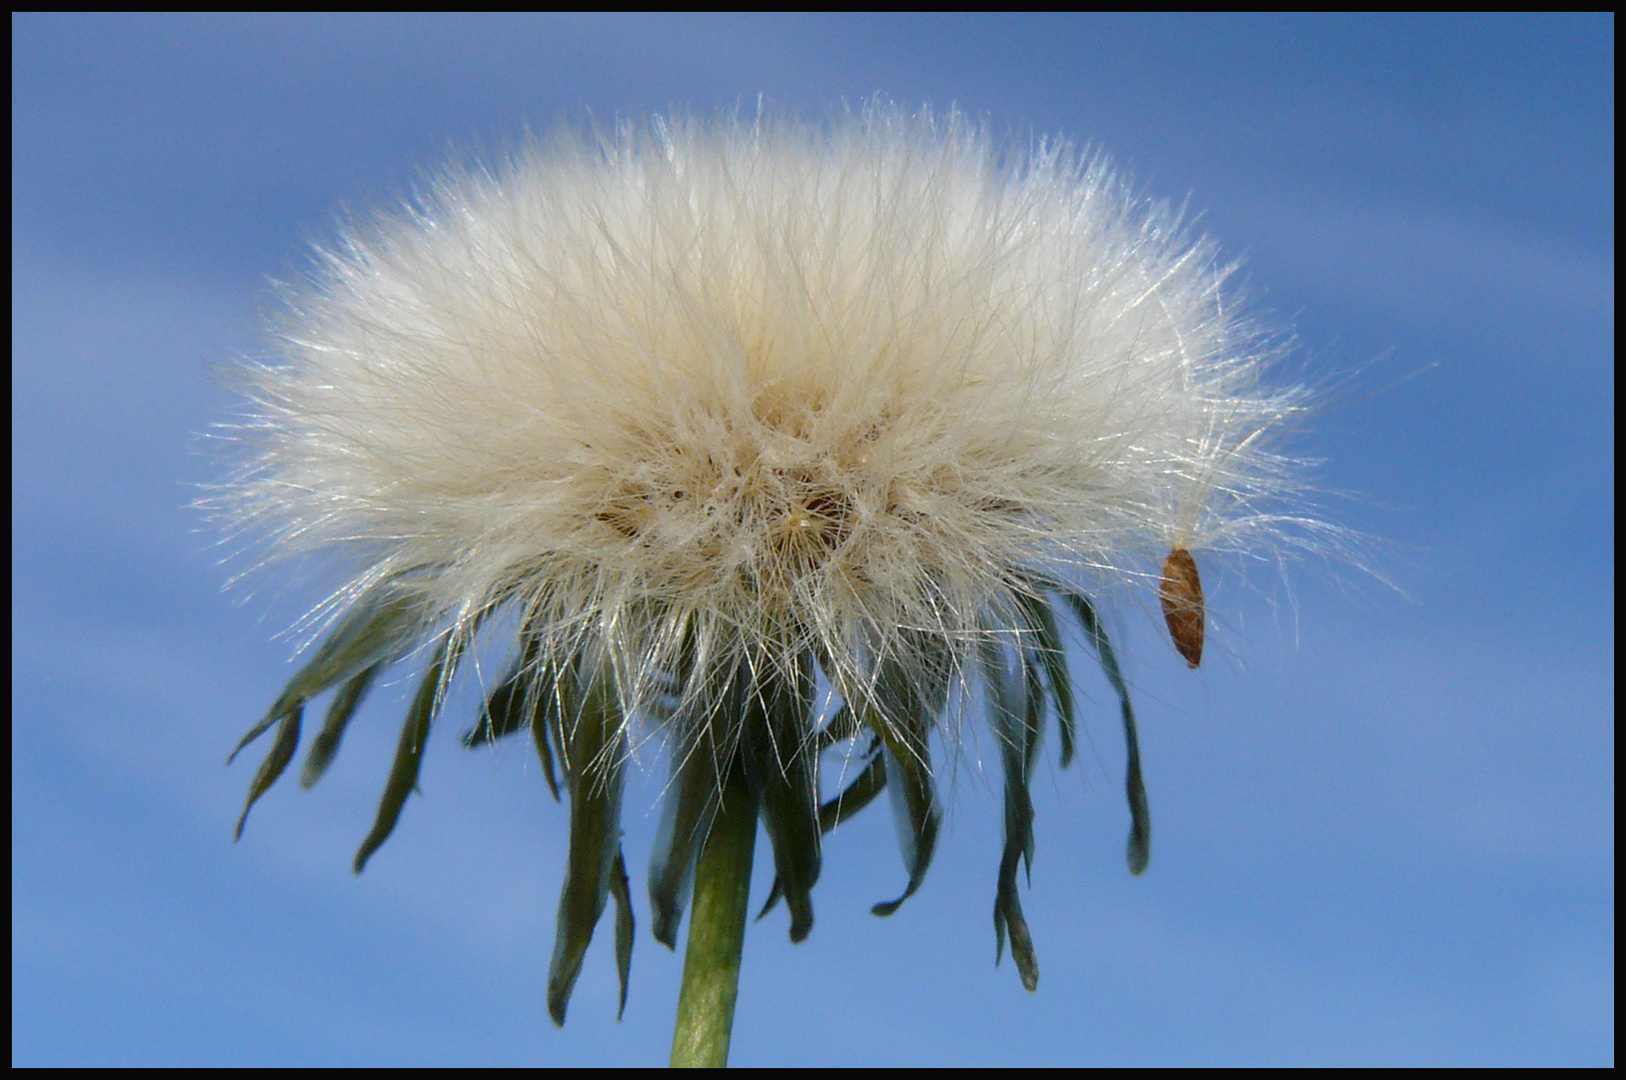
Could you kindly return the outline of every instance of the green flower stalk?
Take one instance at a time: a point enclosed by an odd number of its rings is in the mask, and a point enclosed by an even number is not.
[[[1062,142],[1012,152],[955,112],[939,119],[879,103],[816,128],[773,117],[663,118],[588,137],[568,133],[526,144],[494,165],[443,171],[407,209],[351,224],[287,296],[277,358],[243,368],[247,415],[234,433],[242,464],[211,505],[236,528],[263,539],[268,561],[298,556],[340,569],[343,582],[310,616],[327,634],[243,746],[275,728],[243,815],[293,761],[307,703],[332,694],[301,779],[316,782],[383,667],[424,663],[375,822],[354,859],[358,873],[399,820],[458,666],[471,649],[507,649],[508,664],[463,743],[474,748],[528,731],[553,795],[568,800],[570,839],[546,994],[550,1016],[561,1024],[586,951],[610,905],[624,1007],[636,922],[620,828],[623,783],[636,747],[660,745],[672,771],[647,879],[652,936],[673,949],[686,911],[690,924],[673,1063],[726,1061],[759,821],[776,876],[763,913],[784,901],[793,942],[812,931],[824,836],[884,793],[900,826],[901,890],[873,910],[887,916],[924,885],[943,816],[934,746],[956,752],[961,715],[980,712],[992,731],[1004,780],[1005,843],[993,890],[994,936],[1031,992],[1040,974],[1017,883],[1035,853],[1030,785],[1048,725],[1057,728],[1062,766],[1073,757],[1077,719],[1067,655],[1070,632],[1090,650],[1117,694],[1128,747],[1129,869],[1146,870],[1152,833],[1129,692],[1091,596],[1155,588],[1179,654],[1198,665],[1206,617],[1196,555],[1217,550],[1272,557],[1286,545],[1315,543],[1315,523],[1295,508],[1302,470],[1270,448],[1305,393],[1259,389],[1271,347],[1237,309],[1211,245]],[[844,790],[825,790],[820,762],[838,752],[860,762]]]

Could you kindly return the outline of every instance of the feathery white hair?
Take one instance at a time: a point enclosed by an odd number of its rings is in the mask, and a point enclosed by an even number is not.
[[[1294,463],[1270,451],[1266,436],[1302,406],[1302,391],[1261,392],[1258,379],[1271,347],[1235,309],[1211,243],[1188,234],[1175,211],[1137,197],[1102,164],[1053,141],[1018,155],[955,111],[939,118],[878,103],[820,128],[770,116],[657,119],[589,137],[568,132],[524,144],[494,167],[444,171],[408,209],[350,227],[307,282],[289,291],[281,362],[249,372],[255,414],[240,436],[253,453],[224,500],[237,524],[268,533],[274,554],[340,554],[353,577],[329,605],[337,609],[389,581],[412,582],[429,623],[451,619],[463,630],[496,604],[515,603],[546,653],[567,655],[589,645],[613,659],[629,714],[654,699],[683,646],[725,668],[743,656],[817,655],[838,685],[865,686],[886,657],[915,669],[921,640],[937,642],[957,669],[1035,579],[1103,587],[1138,578],[1168,548],[1240,547],[1277,534],[1276,498],[1296,491]]]

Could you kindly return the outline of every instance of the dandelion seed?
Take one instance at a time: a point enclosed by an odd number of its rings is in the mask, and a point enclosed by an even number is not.
[[[1173,641],[1192,667],[1200,661],[1205,613],[1193,549],[1275,552],[1299,485],[1296,465],[1268,448],[1304,395],[1260,389],[1270,343],[1237,314],[1213,250],[1164,206],[1138,198],[1101,163],[1050,141],[1018,154],[955,112],[939,118],[878,103],[819,129],[774,117],[664,120],[526,144],[490,167],[445,170],[405,209],[351,225],[288,297],[277,360],[245,368],[248,419],[234,433],[245,462],[212,504],[234,526],[264,538],[269,559],[306,556],[347,576],[311,620],[336,619],[332,633],[248,738],[279,729],[247,802],[264,795],[295,755],[304,705],[330,689],[337,695],[302,778],[315,783],[382,666],[429,656],[377,819],[356,858],[356,870],[391,835],[460,662],[489,626],[517,625],[510,663],[464,743],[475,748],[529,728],[551,790],[568,794],[571,840],[546,1001],[560,1023],[598,921],[612,900],[623,1005],[635,930],[618,820],[626,766],[660,747],[673,769],[648,880],[655,938],[672,947],[685,910],[692,918],[673,1061],[718,1063],[726,1057],[757,824],[764,824],[777,880],[764,913],[784,899],[793,941],[813,930],[824,834],[886,793],[902,846],[901,894],[874,907],[888,915],[924,885],[943,814],[932,747],[966,709],[986,713],[1005,778],[1005,847],[992,892],[999,952],[1008,938],[1022,984],[1034,990],[1039,968],[1017,888],[1035,853],[1030,785],[1048,717],[1056,718],[1064,766],[1073,754],[1076,718],[1065,640],[1068,613],[1119,697],[1129,751],[1130,869],[1146,869],[1151,833],[1133,712],[1117,660],[1088,595],[1146,589],[1165,550],[1159,593]],[[821,802],[820,758],[850,742],[860,763],[842,794]],[[828,723],[817,712],[827,688],[840,706]]]
[[[1195,559],[1189,551],[1181,547],[1175,547],[1164,560],[1159,592],[1166,623],[1177,649],[1191,668],[1197,668],[1201,663],[1205,624],[1205,607],[1201,583]]]

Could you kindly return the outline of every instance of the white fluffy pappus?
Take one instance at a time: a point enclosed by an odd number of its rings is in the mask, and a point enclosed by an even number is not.
[[[497,600],[517,600],[539,630],[599,638],[635,672],[668,668],[672,625],[691,624],[721,653],[814,648],[851,676],[906,650],[900,632],[918,629],[966,648],[1032,573],[1060,574],[1091,591],[1139,578],[1168,550],[1272,544],[1296,470],[1266,447],[1267,436],[1302,404],[1299,390],[1259,391],[1264,342],[1232,309],[1210,244],[1187,236],[1170,209],[1135,197],[1099,162],[1080,161],[1059,142],[1016,159],[957,113],[939,119],[878,106],[818,129],[779,119],[660,120],[595,139],[567,133],[526,145],[494,169],[442,174],[410,210],[354,227],[288,299],[281,363],[250,372],[257,416],[241,437],[256,455],[225,499],[239,523],[264,529],[273,553],[336,556],[355,569],[345,600],[413,570],[431,616],[468,619]]]
[[[675,780],[651,883],[658,938],[669,943],[688,890],[706,800],[761,717],[774,778],[755,771],[795,938],[807,933],[822,830],[816,770],[819,749],[872,730],[869,799],[886,787],[898,811],[912,893],[937,834],[926,738],[961,686],[984,685],[1007,777],[1007,849],[995,914],[1031,990],[1038,974],[1015,895],[1016,862],[1032,853],[1027,783],[1046,700],[1052,702],[1070,755],[1071,699],[1050,594],[1068,600],[1120,695],[1130,744],[1131,868],[1144,869],[1149,832],[1127,691],[1085,592],[1154,585],[1165,553],[1222,549],[1259,555],[1293,544],[1301,470],[1271,444],[1305,403],[1302,389],[1261,389],[1273,345],[1239,312],[1213,248],[1166,206],[1138,197],[1103,164],[1052,141],[1018,153],[954,111],[940,118],[878,103],[818,127],[772,116],[656,119],[589,136],[568,132],[525,143],[493,165],[442,171],[408,208],[349,226],[307,281],[288,290],[278,361],[246,369],[250,416],[234,435],[246,458],[213,505],[240,529],[265,537],[270,559],[307,555],[343,566],[347,581],[322,610],[344,618],[251,737],[278,724],[277,742],[250,789],[251,806],[292,758],[304,702],[343,682],[305,774],[318,776],[378,666],[438,642],[361,864],[393,826],[458,653],[492,612],[516,612],[521,640],[512,674],[489,700],[479,743],[531,725],[549,774],[559,756],[573,795],[572,859],[549,993],[558,1020],[606,895],[625,896],[618,840],[578,867],[574,814],[615,815],[619,772],[642,720],[675,747],[676,768],[710,755],[702,781]],[[1162,600],[1181,650],[1195,666],[1204,615],[1194,561],[1169,557]],[[818,671],[846,704],[822,730],[808,699]],[[801,785],[776,805],[772,783]]]

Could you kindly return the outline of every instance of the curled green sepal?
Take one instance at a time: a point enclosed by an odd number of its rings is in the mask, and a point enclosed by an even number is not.
[[[505,676],[487,697],[476,726],[463,734],[461,741],[465,748],[473,749],[507,738],[527,726],[530,720],[526,704],[527,685],[522,681],[523,661],[517,661]]]
[[[1036,955],[1020,902],[1017,881],[1018,865],[1025,864],[1030,874],[1034,847],[1032,823],[1033,812],[1029,782],[1040,735],[1042,692],[1036,668],[1030,660],[1023,657],[1023,692],[1020,701],[998,654],[984,658],[993,718],[1005,777],[1004,816],[1005,840],[1000,864],[993,915],[996,937],[996,965],[1001,961],[1008,930],[1013,958],[1025,989],[1032,993],[1037,988],[1038,974]]]
[[[798,943],[806,938],[814,922],[811,891],[821,871],[822,851],[818,795],[817,750],[803,734],[810,726],[814,687],[811,658],[800,661],[793,672],[771,672],[751,692],[743,712],[748,774],[760,791],[760,812],[774,854],[776,881],[791,913],[790,940]]]
[[[550,663],[541,663],[539,659],[539,642],[534,636],[526,635],[526,644],[497,685],[487,697],[476,725],[462,736],[463,745],[471,749],[509,737],[528,726],[535,715],[551,709],[557,665]]]
[[[538,665],[536,640],[529,637],[525,649],[485,700],[479,721],[461,737],[464,747],[474,749],[508,737],[526,728],[530,729],[543,771],[544,778],[555,801],[561,800],[552,746],[558,734],[553,731],[559,713],[556,700],[556,664]]]
[[[991,719],[999,747],[1005,782],[1004,807],[1005,840],[1000,864],[993,916],[996,935],[996,965],[1002,959],[1007,930],[1010,938],[1011,952],[1024,988],[1033,993],[1038,986],[1038,967],[1030,933],[1021,908],[1017,882],[1018,866],[1025,864],[1030,874],[1034,849],[1033,818],[1030,778],[1042,732],[1043,686],[1036,662],[1024,651],[1017,651],[1023,676],[1020,693],[1007,672],[1002,652],[991,646],[984,650],[984,673],[989,693]]]
[[[616,908],[615,923],[615,948],[619,987],[617,1020],[622,1019],[627,999],[630,976],[631,955],[635,936],[635,922],[630,894],[630,882],[621,848],[618,844],[609,879],[609,891]]]
[[[420,682],[404,723],[373,827],[360,846],[353,861],[353,871],[360,875],[366,863],[393,831],[408,796],[416,789],[423,753],[432,724],[444,697],[445,688],[452,680],[464,639],[462,635],[448,632],[437,647],[432,662]]]
[[[621,834],[619,819],[623,784],[624,730],[612,672],[606,669],[595,674],[584,695],[564,694],[562,722],[564,767],[570,796],[570,841],[567,869],[559,904],[555,945],[548,974],[547,1007],[554,1024],[563,1026],[566,1009],[586,951],[609,896]]]
[[[300,778],[301,786],[309,790],[325,772],[335,755],[349,723],[384,665],[381,661],[366,668],[345,683],[335,695],[330,705],[321,729],[311,744]]]
[[[932,858],[942,817],[931,770],[928,740],[931,726],[942,704],[935,685],[928,696],[894,663],[884,663],[876,687],[875,702],[865,705],[865,723],[881,737],[887,791],[891,802],[900,849],[908,876],[905,890],[897,899],[872,905],[873,915],[890,916],[920,887]]]
[[[272,714],[263,724],[268,727],[271,722],[278,722],[278,729],[270,751],[253,778],[245,805],[234,830],[234,842],[240,839],[250,810],[259,797],[273,785],[292,759],[298,745],[303,710],[299,703],[278,714]]]
[[[529,727],[549,791],[556,803],[561,800],[552,744],[558,739],[557,664],[538,664],[539,644],[537,637],[526,634],[524,647],[497,686],[487,697],[475,727],[464,733],[461,741],[466,748],[474,749],[508,737]]]
[[[819,826],[821,833],[827,834],[863,809],[883,791],[886,785],[885,763],[880,753],[881,739],[875,735],[865,755],[865,766],[853,780],[835,797],[823,803],[819,809]],[[757,916],[759,920],[771,911],[783,896],[782,886],[776,877],[767,899]]]
[[[671,750],[671,776],[662,804],[661,817],[649,867],[648,891],[652,914],[652,933],[657,941],[675,951],[677,931],[691,895],[700,847],[714,820],[726,766],[716,739],[717,727],[707,717],[696,723],[677,722],[673,729],[691,734],[674,740]],[[674,683],[692,699],[678,709],[703,710],[710,707],[710,694],[694,694],[696,641],[693,626],[685,620],[680,635]]]
[[[865,756],[865,767],[836,797],[822,804],[818,813],[821,832],[828,833],[862,810],[886,788],[886,767],[881,752],[882,742],[878,736],[873,738]]]
[[[1069,591],[1064,593],[1100,661],[1104,673],[1119,698],[1127,747],[1126,790],[1132,821],[1127,850],[1128,865],[1132,874],[1139,875],[1146,871],[1149,861],[1151,827],[1148,801],[1143,780],[1137,728],[1130,697],[1113,649],[1090,601],[1081,595]]]
[[[655,939],[674,951],[678,927],[691,893],[699,843],[707,833],[717,805],[718,771],[709,751],[714,749],[708,740],[686,750],[681,747],[675,749],[669,790],[663,801],[662,814],[651,858],[648,887],[653,922],[652,932]]]
[[[239,752],[287,714],[341,681],[352,679],[377,662],[393,658],[410,638],[422,615],[421,602],[395,584],[383,586],[352,607],[317,650],[309,662],[292,677],[265,718],[245,734],[227,759],[228,766]]]
[[[1011,952],[1024,988],[1031,993],[1037,991],[1039,971],[1030,931],[1021,908],[1016,881],[1016,866],[1020,855],[1008,849],[1002,859],[994,913],[996,936],[996,967],[1002,958],[1007,928],[1009,932]]]
[[[1074,757],[1076,722],[1071,682],[1062,638],[1056,616],[1049,603],[1041,596],[1018,593],[1016,599],[1025,617],[1032,641],[1025,644],[1027,652],[1042,664],[1056,708],[1061,744],[1060,765],[1065,769]]]

